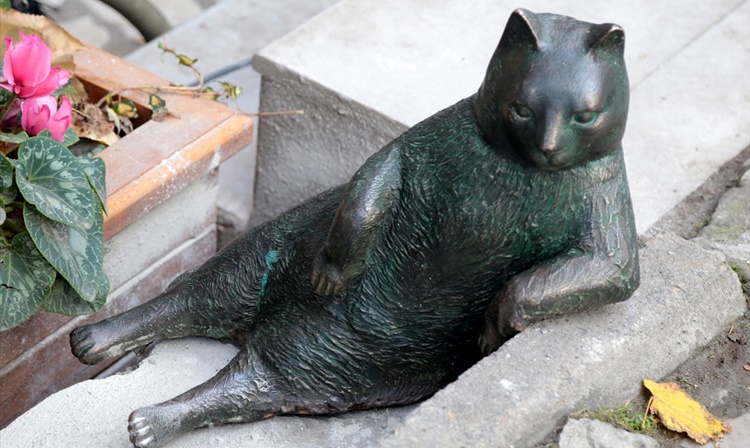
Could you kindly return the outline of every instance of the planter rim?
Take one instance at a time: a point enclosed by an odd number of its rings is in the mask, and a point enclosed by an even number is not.
[[[217,101],[177,94],[159,93],[170,111],[177,115],[160,122],[148,121],[98,155],[106,162],[107,204],[109,212],[104,225],[105,239],[109,238],[192,182],[203,176],[252,142],[254,122],[250,117]],[[168,86],[169,82],[118,57],[96,48],[87,46],[73,54],[76,76],[93,85],[109,91],[142,86]],[[122,95],[148,109],[148,93],[138,90],[126,90]]]

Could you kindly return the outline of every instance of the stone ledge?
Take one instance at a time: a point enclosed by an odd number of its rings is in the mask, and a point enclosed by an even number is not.
[[[570,413],[581,408],[612,407],[635,397],[640,392],[643,378],[660,379],[686,360],[694,350],[706,344],[746,310],[746,306],[737,277],[725,262],[722,254],[702,249],[697,245],[674,236],[657,235],[641,251],[642,284],[632,298],[624,302],[589,312],[542,322],[521,333],[417,408],[397,430],[395,436],[380,443],[379,448],[444,446],[489,447],[520,447],[534,445]]]

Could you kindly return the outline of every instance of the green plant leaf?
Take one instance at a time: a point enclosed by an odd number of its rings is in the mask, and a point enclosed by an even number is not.
[[[44,309],[49,312],[70,316],[76,316],[94,313],[102,308],[106,302],[110,287],[106,274],[103,274],[100,278],[99,290],[95,300],[91,302],[84,301],[80,296],[64,278],[60,276],[57,277],[53,285],[50,293],[43,305]]]
[[[243,91],[242,87],[228,82],[220,81],[219,83],[221,84],[228,99],[233,100],[237,99],[237,98]]]
[[[22,143],[26,141],[30,138],[28,134],[24,131],[16,134],[8,133],[0,133],[0,140],[9,143],[18,144]]]
[[[180,66],[181,65],[191,67],[199,60],[197,59],[193,59],[183,54],[178,54],[174,55],[178,58]]]
[[[8,90],[4,89],[0,89],[0,107],[9,104],[10,100],[15,98],[14,93]],[[2,79],[2,72],[3,62],[4,61],[0,60],[0,79]],[[4,117],[0,117],[1,120]]]
[[[11,245],[0,243],[0,331],[4,331],[25,322],[39,307],[45,299],[53,283],[55,276],[55,270],[39,252],[27,233],[20,233],[14,237]]]
[[[149,94],[149,104],[152,109],[152,120],[156,121],[160,121],[164,120],[169,113],[169,111],[166,106],[166,102],[160,97],[154,94]]]
[[[72,82],[68,82],[68,83],[64,85],[57,88],[52,94],[53,96],[58,97],[63,96],[74,97],[79,94],[75,87],[73,87]]]
[[[108,147],[103,144],[87,138],[82,138],[75,144],[69,147],[70,152],[80,159],[81,158],[90,158],[96,155]]]
[[[78,134],[77,134],[73,129],[69,128],[65,131],[64,135],[64,139],[62,143],[65,147],[69,147],[74,144],[78,142],[79,140]]]
[[[78,142],[79,138],[76,132],[72,128],[67,128],[63,136],[63,141],[61,142],[63,146],[68,147]],[[54,139],[51,132],[47,129],[44,129],[36,135],[36,137]]]
[[[10,161],[6,157],[0,153],[0,189],[5,189],[9,187],[13,184],[13,177],[14,167]]]
[[[2,200],[3,204],[9,204],[15,200],[18,195],[18,189],[13,185],[8,187],[0,190],[0,200]]]
[[[19,189],[26,201],[36,206],[41,213],[51,219],[67,225],[84,229],[90,228],[99,212],[96,199],[84,171],[75,156],[62,144],[52,139],[35,137],[28,140],[21,145],[16,163],[16,180]]]
[[[0,0],[0,10],[2,10],[7,11],[11,9],[11,5],[10,0]],[[2,65],[3,65],[2,61],[0,61],[0,77],[2,77]]]
[[[26,203],[23,214],[25,223],[31,237],[39,250],[55,269],[67,280],[82,299],[88,302],[92,302],[96,300],[99,287],[98,283],[103,271],[103,217],[100,211],[96,213],[94,223],[90,229],[82,229],[66,225],[48,218],[42,214],[32,205]]]
[[[137,109],[135,103],[132,101],[124,98],[119,101],[115,102],[112,107],[113,111],[118,115],[130,118],[133,118],[137,116]]]
[[[106,184],[105,180],[106,176],[106,168],[104,160],[100,158],[79,158],[79,161],[88,179],[90,184],[97,196],[100,205],[103,211],[108,215],[108,212],[106,204]]]

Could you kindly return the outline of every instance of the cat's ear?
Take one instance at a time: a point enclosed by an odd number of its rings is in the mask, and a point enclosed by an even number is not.
[[[587,39],[590,53],[599,53],[603,52],[617,55],[621,57],[624,55],[625,38],[623,29],[619,25],[607,23],[607,24],[594,25],[590,28]]]
[[[532,12],[522,8],[518,8],[511,14],[500,42],[502,47],[513,49],[523,46],[530,46],[533,50],[538,51],[541,46],[541,42],[539,33],[541,32],[541,25],[537,16]]]

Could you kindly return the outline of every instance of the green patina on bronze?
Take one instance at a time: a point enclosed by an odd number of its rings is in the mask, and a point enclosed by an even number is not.
[[[628,82],[623,60],[624,34],[615,24],[595,25],[556,15],[517,10],[512,15],[478,93],[422,121],[372,156],[348,184],[329,190],[245,234],[198,269],[177,279],[164,293],[151,302],[102,322],[76,329],[70,337],[75,356],[90,364],[161,339],[200,335],[232,340],[242,347],[237,357],[211,380],[170,401],[134,411],[130,418],[131,438],[137,446],[159,446],[181,432],[212,424],[258,420],[268,415],[303,413],[320,414],[410,403],[430,396],[486,354],[535,321],[627,299],[639,283],[636,235],[621,146],[628,105]]]

